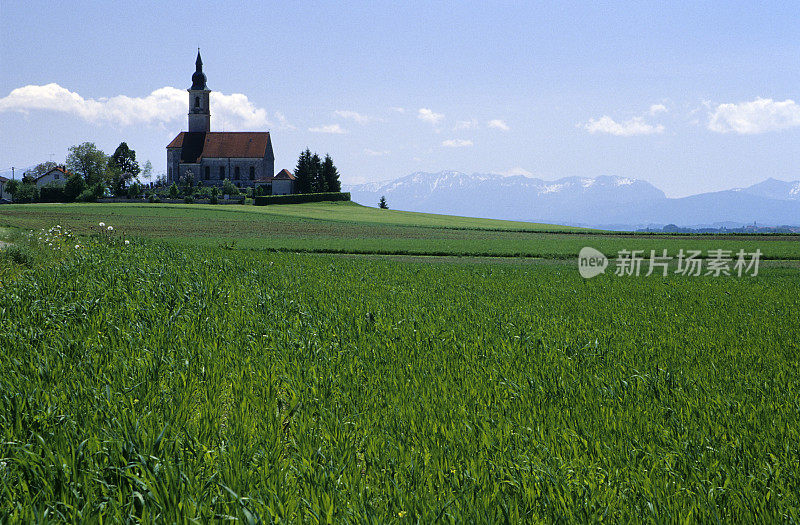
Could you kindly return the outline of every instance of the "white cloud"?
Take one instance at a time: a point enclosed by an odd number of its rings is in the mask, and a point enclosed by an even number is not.
[[[289,130],[295,130],[296,128],[294,125],[290,124],[282,112],[275,112],[275,117],[278,122],[280,129]]]
[[[442,146],[455,148],[460,147],[464,147],[473,146],[473,142],[470,140],[454,139],[450,139],[442,142]]]
[[[309,128],[309,131],[317,133],[338,134],[344,134],[347,132],[338,124],[334,124],[330,125],[326,125],[313,127]]]
[[[374,150],[367,148],[363,150],[366,155],[371,156],[385,156],[390,154],[390,150]]]
[[[185,90],[167,86],[158,89],[144,97],[131,97],[124,95],[119,95],[109,98],[88,99],[55,83],[44,85],[30,85],[12,90],[10,94],[0,100],[0,111],[15,111],[27,114],[32,111],[52,111],[70,114],[89,122],[97,124],[113,124],[124,126],[147,124],[161,124],[186,118],[188,98]],[[229,130],[262,128],[269,125],[266,110],[256,107],[244,94],[234,94],[228,95],[218,92],[211,92],[212,125]]]
[[[343,118],[352,120],[360,124],[365,124],[373,119],[366,115],[361,114],[354,111],[344,110],[338,110],[334,111],[334,115]]]
[[[781,102],[770,99],[758,98],[754,101],[735,104],[731,103],[718,105],[710,115],[708,126],[709,130],[721,133],[755,134],[784,129],[800,125],[800,106],[790,99]]]
[[[405,113],[405,108],[393,106],[389,108],[392,111],[400,113]]]
[[[503,131],[507,131],[510,129],[506,122],[500,119],[493,119],[488,122],[488,127],[501,130]]]
[[[212,91],[210,95],[210,105],[212,126],[217,129],[223,129],[227,131],[236,131],[253,130],[269,126],[266,110],[262,108],[258,108],[243,94],[236,94],[226,95],[222,93]],[[186,95],[184,90],[181,98],[185,99]],[[182,110],[185,114],[185,105]]]
[[[664,131],[664,125],[653,125],[646,123],[642,117],[636,117],[620,123],[616,122],[609,116],[604,116],[599,119],[591,119],[583,127],[592,134],[597,133],[605,133],[620,136],[628,136],[658,134]]]
[[[435,125],[444,119],[444,114],[436,113],[429,109],[425,108],[421,108],[418,112],[418,117],[419,119],[430,123]]]
[[[459,130],[476,129],[479,125],[476,119],[470,120],[457,121],[453,129],[457,131]]]
[[[660,113],[664,113],[668,112],[668,110],[665,105],[661,104],[653,104],[655,105],[651,105],[648,111],[648,114],[652,116],[656,115]]]
[[[514,167],[507,170],[498,172],[497,174],[507,177],[513,176],[517,176],[521,175],[527,177],[533,177],[533,173],[521,167]]]

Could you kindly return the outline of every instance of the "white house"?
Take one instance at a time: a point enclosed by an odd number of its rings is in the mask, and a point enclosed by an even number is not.
[[[255,180],[255,188],[263,187],[266,190],[263,194],[270,195],[283,195],[295,193],[295,178],[293,174],[286,169],[284,169],[273,177],[267,177]]]
[[[35,185],[39,188],[52,183],[61,186],[65,185],[70,174],[62,167],[55,167],[35,179]]]
[[[6,192],[6,183],[10,180],[6,178],[1,176],[0,177],[0,201],[11,201],[12,199],[11,195]]]

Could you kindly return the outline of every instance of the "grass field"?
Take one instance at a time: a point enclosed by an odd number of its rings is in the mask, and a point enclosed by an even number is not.
[[[0,210],[0,225],[29,229],[49,228],[58,224],[80,233],[94,232],[99,222],[109,223],[128,235],[161,239],[178,244],[278,251],[382,254],[500,256],[574,259],[583,246],[591,246],[612,257],[621,249],[663,250],[675,255],[680,248],[702,250],[721,249],[753,251],[760,248],[765,259],[800,260],[800,235],[720,235],[714,236],[636,235],[590,231],[558,226],[380,210],[348,203],[310,204],[274,206],[127,204],[71,204],[5,205]]]
[[[0,253],[0,522],[62,521],[157,522],[482,522],[796,522],[800,517],[800,316],[800,283],[796,261],[772,261],[755,277],[579,277],[567,238],[597,246],[605,240],[662,247],[661,242],[754,246],[798,259],[793,238],[641,237],[511,231],[458,229],[458,222],[413,226],[372,209],[348,220],[345,206],[326,219],[325,206],[248,213],[185,208],[130,209],[88,207],[60,208],[0,208],[0,226],[36,228],[61,224],[90,235],[66,237],[57,231],[27,236],[12,227],[0,232],[13,245]],[[452,257],[384,257],[380,245],[368,256],[219,248],[237,236],[236,247],[270,248],[276,237],[261,233],[280,224],[287,228],[331,228],[354,232],[383,227],[385,245],[404,232],[420,246],[427,235],[457,234],[450,255],[463,254],[469,234],[506,235],[511,249],[546,250],[535,243],[555,243],[550,260]],[[115,232],[100,234],[96,221],[115,225]],[[229,220],[228,229],[214,234],[220,220]]]

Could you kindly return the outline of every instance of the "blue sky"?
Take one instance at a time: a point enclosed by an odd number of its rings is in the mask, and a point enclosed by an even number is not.
[[[62,162],[70,145],[90,140],[109,153],[124,139],[136,151],[141,163],[150,158],[157,172],[164,171],[166,143],[186,126],[187,93],[198,45],[201,49],[212,97],[212,130],[271,130],[278,169],[293,167],[302,148],[332,154],[345,183],[388,179],[419,171],[458,170],[468,172],[521,173],[548,179],[610,175],[645,179],[674,196],[754,184],[768,177],[790,180],[800,179],[800,29],[795,3],[709,2],[577,3],[427,2],[308,2],[250,3],[139,2],[133,5],[75,1],[67,3],[2,2],[0,15],[0,171],[52,159]]]

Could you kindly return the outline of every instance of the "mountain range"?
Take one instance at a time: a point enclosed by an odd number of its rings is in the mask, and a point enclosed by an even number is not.
[[[468,174],[452,171],[444,171],[437,173],[418,172],[394,180],[345,186],[342,191],[349,191],[353,201],[374,207],[384,195],[390,208],[411,211],[548,223],[624,230],[673,224],[683,227],[739,227],[755,223],[761,226],[800,225],[800,181],[786,182],[770,178],[753,186],[670,199],[659,189],[644,180],[610,176],[592,178],[570,177],[552,181],[523,176],[506,176],[494,174]]]

